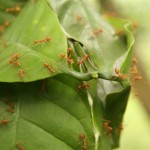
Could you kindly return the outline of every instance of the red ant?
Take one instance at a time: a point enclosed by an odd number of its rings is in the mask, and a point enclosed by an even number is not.
[[[16,59],[16,61],[19,57],[19,54],[12,54],[12,59]]]
[[[79,23],[82,19],[83,21],[83,17],[79,16],[78,14],[76,17],[76,19]]]
[[[117,30],[114,35],[116,36],[120,36],[124,34],[124,31],[122,30]]]
[[[21,7],[19,6],[15,6],[17,7],[10,8],[6,8],[5,11],[8,12],[20,12],[21,11]]]
[[[82,145],[83,150],[87,150],[87,141],[83,133],[82,132],[79,136],[79,137],[83,142],[83,147]]]
[[[132,28],[135,30],[137,30],[138,26],[139,26],[138,23],[139,22],[134,21],[132,24]]]
[[[1,25],[0,26],[0,32],[4,32],[2,31],[6,28],[4,27],[8,27],[10,23],[7,21],[6,21]]]
[[[55,70],[51,67],[50,66],[48,63],[44,63],[44,67],[48,68],[48,69],[53,75],[55,72]]]
[[[20,150],[25,150],[24,146],[21,144],[17,143],[16,146],[17,149]]]
[[[45,42],[50,42],[52,38],[50,37],[46,37],[45,39],[40,40],[36,40],[35,39],[34,44],[44,43]]]
[[[15,110],[11,108],[7,107],[6,106],[6,111],[13,113],[15,112]]]
[[[12,54],[11,58],[8,62],[10,63],[8,64],[14,64],[12,65],[20,66],[21,65],[19,61],[15,61],[19,59],[19,54]]]
[[[94,30],[93,33],[96,37],[97,36],[104,31],[101,29],[96,29],[98,30]]]
[[[73,48],[69,47],[67,48],[67,52],[69,52],[73,50],[71,49]]]
[[[130,69],[133,77],[134,78],[134,82],[136,82],[138,80],[142,80],[143,79],[141,75],[140,76],[137,68],[137,60],[138,59],[134,58],[132,60],[132,68]]]
[[[115,68],[115,73],[117,74],[118,78],[123,80],[128,78],[128,75],[124,74],[121,73],[119,69]]]
[[[4,101],[7,105],[8,103],[8,107],[4,108],[7,109],[5,110],[10,112],[13,113],[15,112],[14,108],[15,104],[11,102],[6,98],[5,97]]]
[[[80,65],[81,64],[89,58],[89,55],[85,55],[84,57],[79,60],[77,64]]]
[[[70,62],[71,66],[74,62],[73,59],[72,59],[68,57],[64,54],[60,54],[60,57],[66,59],[69,64]]]
[[[78,91],[82,89],[87,89],[91,87],[88,83],[84,83],[78,86]]]
[[[21,63],[17,61],[14,61],[10,59],[8,62],[10,63],[8,64],[12,64],[17,66],[21,66]]]
[[[135,76],[134,79],[137,80],[142,80],[144,78],[142,76],[138,75],[139,76]]]
[[[103,126],[109,136],[111,136],[113,129],[109,124],[110,124],[110,121],[105,121],[103,124]]]
[[[21,69],[19,72],[21,78],[23,78],[25,74],[24,72],[25,71]]]
[[[4,119],[0,121],[0,125],[4,124],[8,124],[10,121],[8,119]]]

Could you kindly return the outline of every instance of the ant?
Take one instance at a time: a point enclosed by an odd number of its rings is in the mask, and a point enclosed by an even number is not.
[[[48,69],[53,75],[55,72],[55,70],[51,67],[50,66],[48,63],[44,63],[44,67],[48,68]]]
[[[107,134],[110,136],[111,136],[113,129],[109,124],[110,124],[110,121],[105,121],[103,124],[104,129],[105,129]]]
[[[96,37],[97,36],[104,31],[101,29],[96,29],[98,30],[94,30],[93,33]]]
[[[12,54],[12,59],[16,59],[16,61],[19,57],[19,54]]]
[[[14,61],[10,59],[8,62],[10,63],[8,64],[12,64],[17,66],[21,66],[21,63],[17,61]]]
[[[8,124],[10,121],[8,119],[4,119],[0,121],[0,125],[4,124]]]
[[[67,52],[69,52],[73,50],[71,49],[73,48],[69,47],[67,48]]]
[[[0,26],[0,32],[4,32],[2,31],[6,28],[4,27],[8,27],[10,23],[11,22],[6,21],[1,25]]]
[[[64,54],[60,54],[60,57],[66,59],[66,61],[72,65],[74,63],[73,59],[72,59],[68,57]]]
[[[14,64],[12,65],[20,66],[22,64],[18,61],[17,61],[19,58],[19,54],[12,54],[11,58],[8,62],[10,63],[8,64]]]
[[[83,21],[83,17],[79,16],[78,14],[76,17],[76,19],[79,23],[82,19]]]
[[[89,57],[90,56],[86,54],[84,57],[79,60],[77,64],[79,65],[83,64],[83,62],[87,60]]]
[[[17,143],[16,146],[17,149],[20,150],[25,150],[24,146],[21,144]]]
[[[134,21],[132,24],[132,26],[133,30],[137,30],[138,26],[139,28],[138,22]]]
[[[34,44],[44,43],[45,42],[50,42],[52,38],[50,37],[46,37],[45,39],[40,40],[36,40],[35,39]]]
[[[124,31],[122,30],[117,30],[114,35],[117,36],[122,36],[124,33]]]
[[[142,80],[144,78],[142,76],[138,75],[139,76],[135,76],[134,79],[137,80]]]
[[[10,8],[6,8],[5,11],[8,12],[20,12],[21,11],[21,7],[19,6],[15,6],[17,7]]]
[[[78,86],[78,91],[82,89],[87,89],[91,87],[88,83],[84,83]]]
[[[25,71],[21,69],[19,72],[21,78],[23,78],[25,74],[24,72]]]
[[[137,60],[138,59],[134,58],[132,60],[132,68],[130,69],[133,77],[134,78],[134,82],[136,82],[138,80],[142,80],[143,79],[141,75],[139,74],[137,66]]]
[[[83,147],[82,145],[83,150],[87,150],[87,141],[83,133],[82,132],[79,136],[79,137],[83,142]]]
[[[10,107],[6,107],[6,111],[13,113],[16,111],[14,109]]]
[[[115,68],[115,73],[117,74],[118,78],[123,80],[128,78],[128,75],[126,74],[122,74],[119,69]]]

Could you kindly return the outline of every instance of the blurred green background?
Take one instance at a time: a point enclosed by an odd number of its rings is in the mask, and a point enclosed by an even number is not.
[[[139,26],[138,30],[135,34],[134,55],[137,58],[138,62],[138,69],[143,77],[143,80],[139,81],[137,85],[136,86],[136,90],[138,91],[138,95],[139,96],[135,97],[133,92],[131,92],[131,96],[130,96],[126,112],[124,118],[124,123],[123,121],[124,128],[122,132],[122,134],[120,142],[120,148],[116,149],[117,150],[150,150],[150,95],[150,66],[149,68],[150,62],[150,8],[150,0],[91,0],[92,4],[94,5],[96,9],[102,13],[109,13],[107,12],[114,13],[114,11],[116,15],[122,18],[130,19],[130,20],[138,22]]]

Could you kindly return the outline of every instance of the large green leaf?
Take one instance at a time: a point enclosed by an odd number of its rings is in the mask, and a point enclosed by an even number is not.
[[[16,144],[24,145],[24,149],[36,150],[34,149],[43,150],[53,150],[51,149],[60,150],[82,150],[83,145],[83,141],[79,137],[80,134],[83,133],[87,141],[87,149],[92,150],[96,148],[94,137],[94,129],[90,106],[85,91],[77,91],[77,87],[81,84],[78,80],[63,74],[53,78],[41,81],[30,83],[4,84],[6,83],[0,84],[0,90],[3,94],[1,92],[0,99],[1,110],[0,113],[0,122],[4,119],[11,121],[6,124],[0,123],[0,144],[0,149],[4,150],[15,149]],[[14,103],[14,113],[5,110],[7,109],[12,109],[12,103]],[[45,83],[45,90],[43,90],[43,83]]]
[[[66,38],[59,24],[57,17],[52,8],[48,6],[48,3],[44,0],[40,0],[36,2],[29,2],[19,15],[15,21],[11,25],[8,31],[3,35],[1,44],[1,48],[0,52],[3,56],[3,60],[0,65],[1,70],[0,77],[0,81],[7,82],[13,82],[18,81],[23,82],[21,81],[27,82],[36,80],[52,76],[54,73],[55,75],[61,72],[62,68],[66,65],[66,61],[64,61],[58,56],[62,53],[66,53],[67,45]],[[14,61],[10,64],[8,61],[16,54],[20,57],[16,60],[22,65],[14,65]],[[51,39],[50,41],[39,43],[35,43],[36,40],[42,40],[46,38],[46,37],[50,37]],[[18,70],[23,70],[24,76],[20,78],[18,74]],[[48,63],[49,66],[47,67],[44,66],[44,63]],[[55,73],[52,69],[55,69]],[[7,73],[7,77],[5,76]]]
[[[107,81],[107,80],[98,79],[96,80],[92,80],[88,82],[91,86],[92,87],[88,90],[90,95],[90,99],[91,99],[93,103],[92,112],[95,126],[99,135],[100,135],[99,140],[100,141],[98,147],[103,150],[104,149],[108,150],[112,148],[110,147],[118,147],[119,145],[119,140],[121,132],[121,128],[123,116],[126,108],[128,98],[130,91],[130,86],[126,86],[124,87],[122,83],[116,82]],[[104,124],[105,122],[109,122],[109,126],[112,127],[112,131],[110,133],[106,130],[105,129]]]

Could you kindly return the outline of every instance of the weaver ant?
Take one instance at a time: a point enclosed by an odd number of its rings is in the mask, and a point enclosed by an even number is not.
[[[93,33],[96,37],[97,36],[104,31],[101,29],[96,29],[98,30],[94,30]]]
[[[74,62],[74,60],[68,57],[64,54],[60,54],[60,57],[66,59],[66,61],[72,65]]]
[[[90,56],[86,54],[86,55],[77,62],[78,65],[83,64],[83,62],[87,60],[89,57]]]
[[[20,77],[23,78],[25,74],[24,72],[25,71],[21,69],[19,72]]]
[[[4,124],[8,124],[10,121],[8,119],[4,119],[0,121],[0,125]]]
[[[105,121],[103,124],[103,128],[105,129],[107,134],[109,135],[107,136],[111,136],[113,129],[109,124],[110,124],[110,121]]]
[[[87,83],[82,83],[84,84],[79,85],[77,89],[78,89],[79,92],[81,89],[85,89],[83,90],[90,88],[91,86]]]
[[[50,42],[52,38],[50,37],[46,37],[45,39],[40,40],[36,40],[35,39],[34,44],[44,43],[45,42]]]
[[[18,143],[15,145],[18,150],[25,150],[24,146],[21,144]]]
[[[17,7],[10,8],[6,8],[5,11],[8,12],[20,12],[21,11],[21,7],[19,6],[15,6]]]
[[[87,150],[87,141],[83,133],[82,132],[79,136],[79,137],[83,142],[83,147],[82,145],[83,150]]]
[[[53,75],[55,72],[54,68],[52,68],[48,63],[44,63],[44,67],[46,67]]]
[[[128,75],[126,74],[122,74],[119,69],[115,68],[115,73],[116,73],[118,78],[123,80],[128,78]]]

